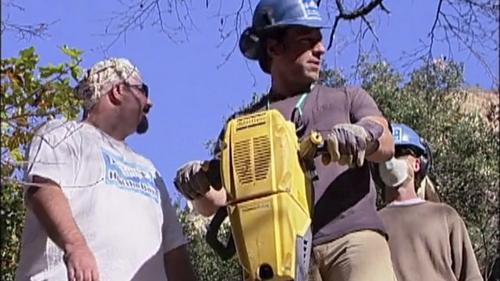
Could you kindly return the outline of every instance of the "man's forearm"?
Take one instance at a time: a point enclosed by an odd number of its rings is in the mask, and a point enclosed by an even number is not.
[[[28,204],[45,229],[49,237],[62,249],[66,252],[69,249],[74,246],[86,244],[86,241],[78,228],[73,216],[67,199],[59,186],[51,181],[34,176],[34,183],[42,186],[31,186],[28,191],[27,196]]]
[[[389,129],[387,120],[385,118],[377,116],[364,117],[369,120],[377,123],[383,127],[383,132],[381,136],[377,140],[379,144],[377,150],[365,157],[370,161],[377,162],[383,162],[389,160],[394,154],[394,141],[391,133]]]
[[[225,206],[227,198],[226,190],[223,188],[218,190],[211,188],[205,195],[199,198],[192,201],[193,206],[195,211],[203,216],[208,217],[214,214],[220,207]]]

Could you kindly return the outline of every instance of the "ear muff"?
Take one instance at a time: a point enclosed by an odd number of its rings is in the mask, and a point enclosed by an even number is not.
[[[239,47],[242,54],[247,58],[253,60],[257,60],[259,57],[259,48],[260,38],[252,27],[249,27],[245,29],[240,37],[239,43]]]
[[[262,34],[259,35],[256,30],[250,27],[244,31],[240,37],[239,43],[239,47],[242,54],[247,58],[253,60],[257,60],[261,68],[265,73],[270,74],[270,67],[268,61],[268,56],[262,52],[265,52],[264,48],[265,48],[262,44]]]

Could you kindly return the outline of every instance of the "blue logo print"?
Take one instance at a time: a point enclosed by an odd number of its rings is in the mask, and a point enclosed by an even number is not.
[[[402,133],[401,128],[395,128],[393,131],[393,137],[395,141],[401,141],[401,135]]]
[[[105,164],[106,171],[105,180],[106,184],[114,186],[126,191],[138,193],[148,197],[159,203],[159,192],[155,183],[155,172],[133,163],[126,162],[120,157],[112,154],[102,149],[102,153]]]
[[[319,10],[317,4],[315,0],[302,0],[302,4],[304,8],[306,16],[309,17],[316,18],[320,18]]]

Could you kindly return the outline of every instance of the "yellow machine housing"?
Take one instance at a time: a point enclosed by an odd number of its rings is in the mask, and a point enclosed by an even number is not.
[[[227,209],[237,253],[245,275],[245,280],[287,280],[302,281],[307,277],[312,240],[311,227],[311,217],[312,201],[310,181],[305,174],[299,158],[299,144],[294,124],[288,121],[276,110],[267,110],[233,119],[227,125],[221,157],[221,170],[222,184],[227,189],[229,205]]]

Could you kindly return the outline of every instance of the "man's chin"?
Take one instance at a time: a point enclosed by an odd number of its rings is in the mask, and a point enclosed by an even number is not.
[[[306,82],[313,83],[319,80],[320,74],[319,76],[319,72],[312,70],[308,71],[306,71],[305,75],[304,73],[305,79],[305,80],[309,80]]]
[[[320,76],[320,73],[316,71],[312,71],[309,76],[314,82],[319,80]]]
[[[141,121],[138,125],[136,129],[136,131],[138,134],[142,134],[146,133],[149,127],[149,123],[147,118],[148,117],[144,116]]]

